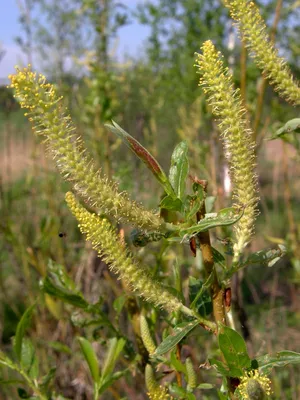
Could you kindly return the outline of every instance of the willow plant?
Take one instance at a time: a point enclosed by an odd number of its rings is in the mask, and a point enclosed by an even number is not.
[[[300,355],[289,351],[278,352],[275,358],[269,355],[251,359],[244,340],[238,332],[227,325],[231,305],[230,282],[232,275],[249,264],[257,263],[262,266],[274,264],[284,253],[284,248],[257,252],[246,256],[244,249],[253,237],[259,197],[257,187],[256,162],[252,135],[238,89],[234,87],[231,73],[211,41],[206,41],[196,56],[196,66],[201,76],[200,81],[212,113],[217,118],[225,154],[228,160],[233,187],[232,206],[212,213],[207,202],[207,182],[197,177],[190,177],[186,142],[179,143],[172,154],[170,171],[168,176],[150,152],[114,122],[106,127],[121,138],[125,143],[146,165],[161,185],[163,196],[158,205],[160,212],[148,210],[131,200],[127,193],[119,192],[116,184],[105,177],[85,150],[82,140],[76,136],[71,117],[65,109],[62,98],[44,76],[33,72],[30,67],[18,70],[15,75],[10,76],[11,85],[36,134],[42,136],[62,175],[71,182],[77,197],[71,192],[66,193],[66,201],[82,232],[109,267],[121,280],[124,287],[128,287],[146,302],[162,312],[169,325],[163,340],[157,345],[146,308],[138,314],[140,325],[135,330],[143,342],[145,354],[140,353],[141,358],[132,360],[133,366],[144,360],[146,389],[151,400],[185,399],[194,400],[198,390],[210,389],[222,399],[267,399],[271,393],[271,382],[267,376],[274,365],[284,365],[288,362],[299,363]],[[203,281],[190,276],[190,302],[185,299],[180,274],[176,274],[179,285],[172,289],[163,284],[161,277],[152,273],[151,269],[141,264],[119,236],[116,226],[120,221],[133,227],[130,241],[137,247],[144,247],[152,242],[163,241],[170,246],[175,242],[189,245],[193,256],[201,250],[205,272]],[[104,391],[126,372],[113,372],[119,353],[126,350],[122,334],[106,317],[96,304],[88,304],[61,268],[51,266],[49,273],[41,284],[44,291],[91,313],[100,313],[116,336],[110,344],[104,368],[99,367],[96,354],[86,338],[80,338],[80,345],[88,364],[94,384],[94,399],[98,398]],[[280,93],[294,104],[299,104],[299,87],[282,61],[278,62],[277,53],[268,41],[261,17],[251,1],[225,1],[238,23],[241,35],[256,58],[259,65]],[[181,344],[198,325],[217,337],[220,359],[209,358],[208,364],[224,378],[222,388],[198,381],[195,365],[190,358],[182,359]],[[224,255],[212,247],[209,231],[218,226],[231,226],[233,230],[231,260],[226,263]],[[176,382],[164,386],[154,368],[164,363],[176,375]],[[20,349],[25,330],[23,325],[17,336],[20,368],[24,376]],[[0,362],[11,368],[14,364],[1,354]],[[35,396],[42,392],[35,380],[31,387]],[[172,223],[165,221],[161,216],[172,213]],[[187,192],[189,178],[193,191]],[[45,389],[45,399],[52,395]]]

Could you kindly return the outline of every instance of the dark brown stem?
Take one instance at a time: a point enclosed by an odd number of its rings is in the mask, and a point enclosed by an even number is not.
[[[224,325],[226,323],[224,303],[224,289],[222,289],[219,283],[217,275],[214,266],[214,262],[209,232],[208,231],[204,232],[200,232],[197,236],[199,240],[200,244],[200,249],[202,253],[203,262],[207,277],[213,272],[213,282],[211,286],[211,290],[213,306],[213,310],[214,318],[216,323],[220,322]],[[204,218],[206,211],[205,206],[205,202],[203,202],[200,209],[197,214],[197,222]],[[205,182],[204,190],[206,191],[206,187],[207,183]]]
[[[176,349],[176,357],[180,362],[181,360],[181,348],[180,344],[177,344]],[[178,386],[182,387],[182,377],[180,372],[176,371],[176,377]]]

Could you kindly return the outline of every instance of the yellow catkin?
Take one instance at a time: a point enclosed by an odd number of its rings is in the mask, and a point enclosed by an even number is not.
[[[141,337],[144,345],[150,355],[154,353],[156,349],[156,346],[154,341],[151,335],[148,323],[146,317],[143,315],[141,315],[140,318],[140,327]]]
[[[37,135],[44,137],[49,150],[55,160],[60,171],[64,177],[73,182],[75,190],[88,201],[90,205],[95,207],[100,211],[144,229],[158,230],[160,226],[160,219],[158,215],[144,209],[134,202],[130,201],[126,193],[119,193],[115,184],[108,181],[96,167],[93,161],[87,156],[81,139],[74,134],[75,128],[70,117],[65,108],[53,85],[47,82],[45,76],[32,72],[30,66],[21,70],[17,68],[17,74],[9,76],[11,83],[10,87],[14,90],[15,96],[19,101],[22,108],[28,110],[25,114],[31,123],[34,131]]]
[[[300,105],[300,88],[299,84],[293,77],[284,59],[279,57],[277,51],[272,44],[266,29],[265,24],[256,5],[252,1],[244,0],[225,0],[224,2],[227,8],[229,8],[231,16],[237,23],[242,39],[245,43],[259,68],[262,69],[264,75],[276,89],[280,95],[288,101],[295,105]]]
[[[174,296],[170,293],[158,282],[152,278],[145,268],[137,264],[133,258],[128,253],[125,247],[121,243],[118,235],[108,220],[91,213],[78,203],[72,193],[68,192],[66,195],[66,201],[71,211],[78,221],[80,230],[92,244],[93,248],[101,255],[111,270],[115,273],[147,301],[170,312],[184,310],[183,304]]]
[[[218,118],[218,123],[222,136],[226,156],[230,166],[230,173],[233,186],[233,198],[235,205],[244,207],[244,213],[241,219],[234,225],[235,237],[234,250],[235,260],[236,262],[244,247],[251,238],[254,231],[254,225],[257,213],[258,194],[257,191],[257,177],[255,171],[255,159],[254,144],[252,140],[252,132],[248,128],[249,124],[245,117],[245,111],[242,105],[240,95],[238,90],[234,88],[232,81],[232,77],[228,69],[224,67],[220,53],[215,48],[211,41],[208,41],[203,44],[201,54],[196,54],[196,65],[199,69],[201,76],[199,85],[202,86],[212,110],[213,114]]]
[[[238,391],[241,396],[243,400],[265,400],[270,397],[271,391],[271,383],[270,379],[263,375],[259,374],[258,370],[254,370],[242,377],[240,385],[238,387]]]
[[[149,364],[147,364],[145,370],[145,379],[146,387],[148,391],[148,396],[150,400],[173,400],[173,397],[168,394],[168,390],[162,386],[157,383],[152,366]]]
[[[187,386],[190,390],[194,389],[197,385],[197,376],[193,366],[192,360],[188,357],[185,362],[187,374]]]

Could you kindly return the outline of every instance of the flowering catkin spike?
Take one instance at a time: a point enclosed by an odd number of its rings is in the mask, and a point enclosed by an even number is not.
[[[197,385],[197,376],[193,366],[192,360],[188,357],[185,362],[187,374],[187,389],[190,390],[194,389]]]
[[[151,335],[148,323],[146,317],[143,315],[141,315],[140,318],[140,325],[141,337],[144,345],[150,355],[154,353],[156,349],[157,346],[156,346],[154,341]]]
[[[241,396],[242,400],[265,400],[269,397],[271,393],[271,389],[270,385],[271,383],[270,379],[263,375],[259,374],[258,370],[254,370],[242,377],[240,385],[238,387],[238,391]]]
[[[173,400],[173,397],[169,395],[167,389],[157,383],[151,364],[147,364],[145,370],[145,381],[148,392],[148,395],[150,400]]]
[[[251,130],[247,128],[248,124],[245,118],[245,111],[241,104],[241,100],[238,90],[234,89],[231,75],[228,68],[224,68],[220,53],[215,48],[211,41],[206,41],[202,47],[202,54],[196,54],[196,65],[199,69],[201,76],[199,85],[203,86],[213,113],[219,120],[219,127],[222,133],[223,142],[226,156],[228,159],[230,167],[230,173],[233,185],[233,198],[235,205],[245,207],[243,216],[234,226],[235,235],[234,252],[236,262],[244,247],[251,238],[253,234],[255,221],[257,213],[256,209],[258,200],[257,187],[257,177],[255,173],[255,156]]]
[[[168,311],[168,312],[189,310],[174,296],[167,291],[161,284],[152,278],[145,268],[137,264],[134,260],[128,253],[125,247],[121,244],[118,236],[108,220],[91,213],[78,203],[72,193],[68,192],[66,195],[66,201],[73,214],[78,221],[80,230],[82,233],[86,234],[87,240],[91,241],[93,247],[103,258],[111,270],[127,283],[146,300]]]
[[[229,8],[231,16],[237,23],[240,34],[243,40],[253,56],[257,65],[262,70],[265,77],[269,79],[271,83],[283,98],[295,105],[300,105],[300,86],[293,77],[284,59],[278,56],[278,52],[271,43],[265,24],[256,5],[252,1],[244,0],[224,0],[226,7]]]
[[[46,83],[46,79],[43,75],[32,72],[30,66],[21,70],[17,69],[17,74],[9,76],[11,83],[10,87],[13,88],[22,108],[28,109],[26,115],[33,126],[35,133],[44,137],[48,147],[54,158],[61,173],[69,180],[73,182],[75,190],[87,200],[91,206],[95,207],[100,211],[144,229],[158,230],[160,226],[160,220],[157,214],[145,210],[129,199],[126,193],[119,193],[115,185],[107,180],[97,169],[92,160],[88,158],[81,139],[74,134],[75,128],[70,117],[65,110],[61,101],[62,97],[59,97],[54,86],[50,83]]]

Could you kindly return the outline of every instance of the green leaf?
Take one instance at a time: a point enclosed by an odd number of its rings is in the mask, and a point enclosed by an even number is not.
[[[174,190],[177,197],[181,200],[183,200],[185,193],[186,179],[188,175],[189,165],[187,156],[188,150],[188,146],[186,142],[182,140],[175,148],[171,157],[171,165],[169,173],[169,180]]]
[[[162,208],[174,211],[181,211],[183,205],[180,199],[175,199],[171,196],[165,196],[160,203],[160,208]]]
[[[213,280],[213,273],[211,273],[205,283],[203,281],[195,278],[191,276],[189,278],[189,299],[191,303],[191,308],[193,309],[202,316],[206,317],[212,313],[212,300],[210,294],[207,289],[209,288]]]
[[[82,337],[78,337],[79,345],[80,343],[81,350],[88,364],[92,378],[93,378],[94,383],[97,383],[99,380],[99,367],[97,358],[94,350],[90,342],[86,339]]]
[[[225,394],[220,391],[218,391],[218,394],[219,400],[230,400],[230,397],[226,394]]]
[[[176,353],[176,349],[173,349],[173,350],[170,355],[171,366],[173,367],[175,371],[184,373],[185,374],[187,373],[185,364],[182,363],[177,357]]]
[[[245,261],[234,264],[232,266],[226,273],[226,278],[231,277],[236,271],[246,267],[250,265],[256,265],[272,267],[277,262],[286,254],[286,248],[282,245],[278,245],[278,249],[271,249],[263,250],[250,254]]]
[[[185,206],[188,211],[187,210],[186,217],[185,215],[187,221],[193,218],[197,212],[198,212],[201,207],[202,201],[203,201],[200,197],[196,196],[188,196],[185,202]]]
[[[210,365],[215,369],[216,369],[217,372],[223,376],[230,376],[230,370],[228,366],[222,362],[216,359],[212,358],[210,358],[209,361]]]
[[[148,150],[146,149],[134,138],[119,126],[116,122],[112,121],[112,125],[110,124],[104,124],[108,129],[122,139],[125,144],[143,161],[156,178],[161,184],[167,194],[174,198],[176,198],[174,191],[167,177],[162,168],[154,157],[150,154]]]
[[[202,383],[198,385],[197,388],[198,389],[207,390],[215,388],[213,387],[215,386],[209,383]]]
[[[240,334],[234,330],[226,326],[222,325],[218,336],[219,346],[222,353],[227,364],[232,372],[234,369],[234,376],[238,376],[242,375],[244,368],[249,368],[251,365],[251,360],[248,354],[245,342]],[[240,371],[240,374],[237,372]]]
[[[32,342],[29,338],[23,338],[22,345],[20,364],[22,368],[31,378],[36,379],[38,379],[37,378],[39,374],[39,369],[38,360],[36,356],[36,353],[35,348]]]
[[[127,299],[125,295],[121,295],[115,299],[113,303],[113,307],[117,314],[118,315],[120,314],[126,302],[126,298]]]
[[[71,349],[71,348],[64,344],[60,342],[56,341],[47,341],[45,344],[55,350],[59,352],[64,353],[70,355],[74,354],[73,353]]]
[[[129,372],[129,369],[124,369],[126,370],[115,372],[114,374],[107,376],[99,386],[98,395],[100,395],[106,390],[116,381],[122,377]]]
[[[47,268],[47,272],[49,272],[51,276],[55,276],[60,285],[61,286],[69,290],[74,292],[78,291],[78,290],[75,283],[69,275],[64,266],[60,264],[57,263],[51,259],[48,260]]]
[[[300,118],[296,118],[289,121],[281,128],[277,130],[275,134],[271,139],[277,139],[277,138],[282,136],[282,135],[294,132],[300,133]]]
[[[170,391],[181,399],[188,400],[196,400],[196,399],[195,395],[189,392],[184,388],[175,383],[173,383],[169,385],[169,389]]]
[[[52,367],[46,375],[42,377],[40,384],[40,386],[43,390],[47,390],[48,387],[51,382],[55,376],[56,371],[56,367]]]
[[[173,333],[170,335],[165,339],[163,341],[157,348],[153,356],[159,356],[164,354],[171,350],[186,336],[200,323],[196,320],[193,321],[185,322],[180,324],[174,328]]]
[[[183,387],[179,386],[175,383],[171,383],[169,386],[170,391],[177,396],[178,396],[182,399],[186,399],[187,392]]]
[[[221,266],[225,267],[224,263],[225,261],[225,257],[217,250],[213,247],[212,248],[213,258],[215,263],[218,264],[222,265]]]
[[[14,379],[5,380],[1,380],[0,378],[0,386],[3,385],[23,385],[26,383],[22,380]]]
[[[300,353],[292,352],[294,351],[282,350],[284,351],[277,352],[275,356],[274,356],[267,354],[263,356],[256,358],[257,362],[258,362],[259,368],[263,373],[268,374],[270,373],[273,367],[284,367],[290,364],[300,364]]]
[[[113,372],[115,365],[116,362],[118,358],[126,343],[126,340],[123,338],[113,338],[109,340],[109,344],[107,353],[105,358],[104,363],[102,370],[101,382],[109,375]]]
[[[209,229],[214,228],[218,226],[224,226],[231,225],[237,222],[241,218],[243,214],[243,210],[239,210],[235,208],[231,207],[232,208],[227,208],[223,209],[218,213],[210,214],[206,214],[204,219],[200,220],[198,224],[187,228],[180,229],[179,233],[181,236],[188,235],[194,235],[200,232],[206,231]]]
[[[36,304],[33,304],[33,305],[28,308],[27,308],[17,326],[16,333],[14,341],[14,349],[16,356],[19,361],[21,360],[22,344],[26,329],[27,329],[31,321],[32,315]]]
[[[75,293],[64,287],[60,283],[56,278],[58,278],[53,274],[49,274],[51,275],[47,276],[41,281],[40,286],[42,290],[50,295],[58,298],[62,300],[67,303],[71,304],[79,308],[86,309],[89,305],[85,300],[80,292]]]

